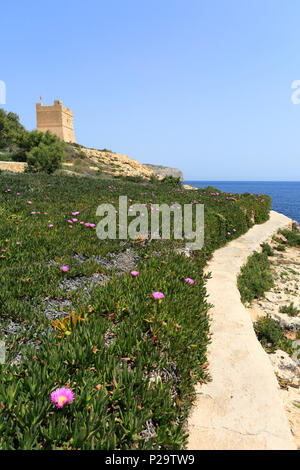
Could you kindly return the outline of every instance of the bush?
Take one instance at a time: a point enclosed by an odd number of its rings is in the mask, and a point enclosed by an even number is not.
[[[294,352],[293,347],[293,342],[285,337],[284,333],[279,323],[267,315],[266,317],[262,317],[254,324],[254,328],[257,336],[263,347],[269,352],[274,352],[277,348],[284,351],[291,355]]]
[[[16,114],[11,112],[7,113],[2,109],[0,109],[0,149],[13,149],[17,139],[19,135],[23,134],[25,131],[24,127],[20,124],[19,120],[19,116]]]
[[[262,250],[262,252],[267,254],[267,256],[273,256],[274,254],[274,252],[270,245],[267,243],[263,243],[261,244]]]
[[[254,298],[264,298],[264,293],[272,288],[274,284],[270,269],[270,263],[267,255],[265,252],[259,253],[255,252],[252,256],[249,257],[247,263],[241,268],[241,273],[238,277],[238,286],[241,296],[242,303],[251,302]]]
[[[167,176],[161,180],[160,179],[160,183],[172,186],[173,187],[181,187],[181,182],[180,177],[175,177],[170,175],[168,176]]]
[[[288,314],[290,316],[296,316],[300,314],[300,310],[295,307],[297,306],[294,306],[293,302],[289,304],[291,305],[287,305],[280,307],[279,312]]]
[[[28,165],[28,171],[35,172],[44,172],[50,174],[60,167],[61,161],[64,155],[64,147],[61,142],[57,141],[50,144],[46,144],[42,142],[37,146],[33,147],[31,151],[26,153],[26,158]]]
[[[29,132],[25,131],[17,137],[16,142],[18,150],[14,155],[14,160],[19,161],[23,161],[28,163],[28,171],[33,172],[41,172],[52,173],[60,167],[61,160],[63,159],[65,150],[65,143],[61,141],[58,137],[50,133],[49,131],[45,132],[33,131]]]
[[[285,236],[285,237],[287,240],[287,242],[286,242],[288,246],[300,247],[300,232],[296,230],[291,230],[293,231],[287,230],[281,230],[280,233]]]

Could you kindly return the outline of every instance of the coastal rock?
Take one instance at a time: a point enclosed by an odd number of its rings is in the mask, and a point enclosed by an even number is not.
[[[138,161],[127,156],[122,154],[118,154],[108,150],[99,150],[82,147],[82,150],[91,162],[95,163],[100,170],[105,173],[112,176],[139,177],[146,179],[148,179],[155,173],[146,165],[141,165]]]
[[[180,181],[184,181],[184,176],[182,171],[176,168],[169,167],[165,166],[149,164],[144,164],[144,166],[145,166],[152,170],[157,176],[162,178],[168,176],[172,176],[176,178],[180,177]]]
[[[300,371],[297,362],[292,359],[287,353],[281,350],[278,350],[274,353],[269,355],[269,357],[274,369],[274,372],[282,379],[289,382],[295,386],[299,386],[300,375]]]
[[[184,184],[183,187],[185,190],[196,190],[199,189],[195,187],[187,184]]]
[[[277,320],[282,328],[286,330],[295,331],[300,331],[300,317],[294,316],[296,317],[289,316],[286,314],[278,312],[272,312],[271,316],[276,320]]]

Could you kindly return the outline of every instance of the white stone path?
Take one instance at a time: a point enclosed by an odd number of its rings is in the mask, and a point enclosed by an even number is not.
[[[271,211],[270,219],[265,223],[252,227],[247,233],[216,251],[206,270],[212,273],[212,277],[207,283],[208,301],[214,305],[211,311],[211,325],[212,341],[208,348],[209,371],[213,381],[196,387],[197,399],[189,417],[188,426],[189,438],[188,449],[232,449],[255,450],[296,449],[286,416],[283,403],[280,397],[278,384],[269,359],[256,337],[250,316],[241,302],[237,284],[237,277],[248,256],[259,249],[261,243],[265,241],[279,229],[291,227],[291,219],[281,214]]]

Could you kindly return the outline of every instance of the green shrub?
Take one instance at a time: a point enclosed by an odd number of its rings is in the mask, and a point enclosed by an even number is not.
[[[238,277],[238,286],[241,296],[242,303],[251,302],[254,298],[264,298],[264,293],[272,288],[274,284],[270,269],[270,263],[267,255],[265,252],[259,253],[255,252],[252,256],[249,257],[247,263],[242,267],[240,275]]]
[[[263,243],[261,244],[262,250],[262,252],[267,254],[267,256],[273,256],[274,254],[274,252],[270,245],[267,243]]]
[[[277,349],[281,349],[291,355],[294,351],[292,346],[293,342],[285,337],[284,333],[279,323],[267,315],[267,316],[259,318],[257,322],[253,324],[257,336],[263,347],[269,352],[273,352]]]
[[[273,248],[277,251],[282,252],[286,251],[286,246],[282,244],[280,244],[276,246]]]
[[[12,154],[10,153],[0,153],[0,161],[5,161],[3,162],[12,161]]]
[[[14,113],[10,112],[6,112],[2,109],[0,109],[0,149],[13,149],[15,145],[17,139],[19,135],[23,134],[25,131],[24,127],[20,124],[18,115]]]
[[[287,313],[290,316],[296,316],[300,314],[300,310],[296,308],[293,303],[288,304],[290,305],[282,306],[280,307],[279,312],[283,313]]]
[[[293,231],[287,230],[281,230],[280,233],[285,236],[285,237],[287,240],[287,245],[296,247],[300,247],[300,232],[297,230],[291,230]]]
[[[27,156],[34,148],[39,147],[40,144],[43,144],[43,146],[52,146],[56,144],[58,149],[60,144],[60,151],[65,149],[65,143],[60,140],[57,136],[52,134],[48,131],[44,133],[45,132],[41,132],[34,130],[36,131],[27,132],[27,131],[19,135],[16,141],[18,147],[18,151],[15,155],[15,159],[19,161],[27,161]]]
[[[37,146],[32,148],[30,152],[26,153],[26,158],[28,165],[28,170],[32,172],[44,172],[49,174],[54,172],[55,170],[59,168],[64,155],[64,148],[63,143],[58,141],[48,144],[42,142]]]
[[[164,184],[169,185],[176,188],[181,187],[181,182],[180,177],[175,177],[170,175],[165,177],[161,180],[160,179],[160,183]]]

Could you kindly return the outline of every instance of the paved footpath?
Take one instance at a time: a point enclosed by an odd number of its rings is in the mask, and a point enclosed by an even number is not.
[[[256,337],[249,314],[241,302],[237,284],[237,277],[248,256],[259,249],[261,243],[265,241],[279,229],[291,227],[291,219],[271,210],[270,219],[266,223],[252,227],[247,233],[216,251],[206,270],[212,274],[212,278],[207,282],[208,301],[214,305],[211,311],[211,325],[212,341],[208,349],[209,371],[213,382],[197,386],[197,399],[190,415],[188,425],[189,439],[188,450],[205,449],[232,449],[255,450],[296,449],[279,392],[279,387],[269,359]]]

